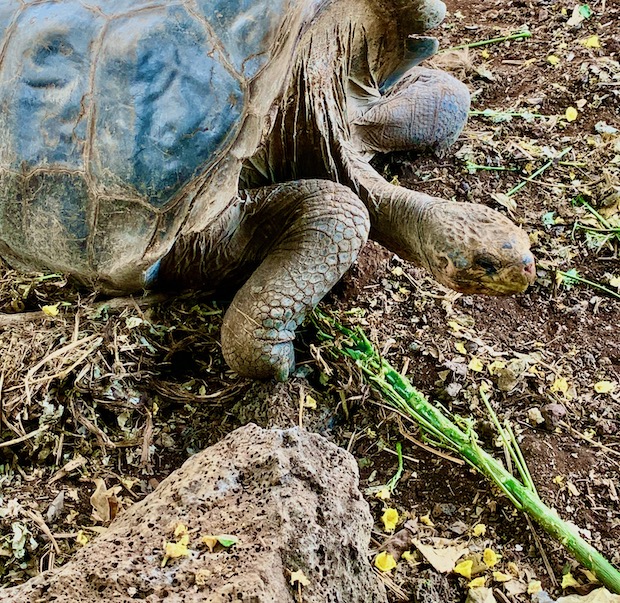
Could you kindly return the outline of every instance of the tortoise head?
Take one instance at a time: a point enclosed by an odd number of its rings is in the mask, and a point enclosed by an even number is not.
[[[420,258],[422,264],[431,271],[436,280],[457,291],[468,294],[509,295],[525,291],[534,281],[536,274],[534,257],[530,251],[530,242],[526,233],[501,214],[483,205],[466,203],[455,203],[437,199],[422,215],[420,226],[421,238]]]

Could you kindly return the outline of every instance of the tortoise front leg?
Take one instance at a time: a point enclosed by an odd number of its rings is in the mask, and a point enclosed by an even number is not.
[[[296,328],[350,266],[367,240],[369,220],[366,208],[350,189],[329,181],[308,180],[288,183],[254,191],[252,204],[256,208],[245,213],[243,228],[259,226],[262,236],[271,239],[260,264],[235,296],[225,316],[222,328],[222,348],[225,359],[231,368],[243,376],[287,379],[294,367],[293,343]]]
[[[163,261],[159,273],[159,281],[162,286],[202,288],[210,291],[237,283],[249,274],[248,280],[238,291],[225,315],[221,335],[223,355],[230,367],[242,376],[261,378],[274,376],[278,380],[286,380],[294,368],[293,342],[296,328],[350,266],[367,240],[369,225],[368,212],[358,197],[348,188],[330,181],[314,180],[301,180],[244,192],[226,214],[207,231],[182,237]]]
[[[418,149],[423,150],[430,149],[442,151],[455,142],[465,125],[470,105],[470,96],[467,87],[455,78],[442,71],[418,67],[414,67],[407,72],[379,98],[370,97],[367,104],[360,104],[351,118],[352,133],[355,144],[360,151],[373,152],[386,152]]]

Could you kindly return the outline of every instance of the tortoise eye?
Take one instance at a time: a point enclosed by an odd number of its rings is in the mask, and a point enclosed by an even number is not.
[[[486,272],[486,274],[491,275],[497,273],[498,267],[495,261],[492,257],[485,255],[479,256],[475,259],[475,264]]]

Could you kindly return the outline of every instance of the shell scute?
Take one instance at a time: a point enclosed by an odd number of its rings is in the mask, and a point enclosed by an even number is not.
[[[91,43],[103,20],[77,2],[66,2],[61,10],[58,4],[40,4],[28,6],[17,19],[15,30],[7,41],[1,74],[0,99],[3,109],[3,135],[11,139],[12,157],[4,156],[2,163],[9,168],[37,167],[52,164],[82,170],[84,165],[83,153],[86,131],[86,124],[82,101],[87,97],[89,67],[91,60]],[[65,15],[69,9],[72,14],[72,22],[68,23]]]
[[[287,14],[291,0],[195,0],[199,12],[211,26],[222,43],[229,59],[239,73],[248,78],[253,78],[269,58],[269,53],[283,15]]]
[[[214,44],[201,24],[181,6],[142,12],[112,22],[105,33],[99,52],[94,77],[94,97],[96,101],[96,117],[92,140],[92,161],[89,168],[104,188],[108,179],[127,183],[156,207],[162,207],[176,191],[213,160],[228,138],[234,135],[244,109],[244,85],[225,66]]]

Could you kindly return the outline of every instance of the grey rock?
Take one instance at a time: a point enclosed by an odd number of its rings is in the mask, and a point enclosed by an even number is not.
[[[358,489],[358,471],[353,456],[319,436],[300,429],[265,430],[251,424],[238,429],[213,446],[189,459],[180,469],[168,476],[152,494],[119,515],[107,531],[75,555],[73,560],[57,570],[48,571],[19,586],[0,591],[0,603],[97,602],[199,602],[295,603],[297,586],[290,585],[291,572],[301,570],[310,582],[302,587],[304,603],[386,603],[386,592],[368,562],[368,543],[373,522],[368,507]],[[179,523],[189,528],[189,555],[170,560],[162,567],[164,543],[178,540],[174,533]],[[232,534],[239,540],[231,547],[216,546],[212,552],[201,540],[204,535]]]

